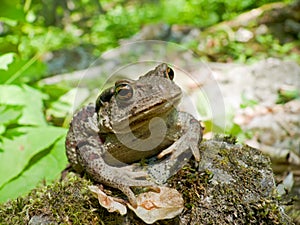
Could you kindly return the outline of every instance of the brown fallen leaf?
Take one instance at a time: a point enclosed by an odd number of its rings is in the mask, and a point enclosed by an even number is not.
[[[127,214],[127,209],[125,205],[123,204],[122,204],[114,198],[105,194],[105,193],[96,186],[88,186],[88,187],[93,194],[97,197],[99,202],[101,206],[105,208],[110,212],[117,212],[123,215]]]
[[[136,215],[140,218],[146,223],[151,224],[158,220],[169,219],[173,218],[180,214],[184,207],[184,202],[181,194],[175,189],[170,188],[166,187],[159,187],[161,192],[154,192],[150,191],[145,193],[139,194],[137,197],[137,209],[128,204],[128,207],[135,212]]]
[[[158,220],[169,219],[173,218],[180,214],[184,207],[184,202],[181,194],[175,189],[170,188],[166,187],[158,187],[159,191],[151,191],[139,194],[136,199],[137,201],[137,208],[135,208],[128,203],[127,206],[140,218],[147,224],[151,224]],[[110,212],[117,212],[123,215],[127,214],[127,209],[124,202],[120,199],[115,198],[107,195],[101,190],[96,186],[89,186],[90,191],[97,197],[99,202],[101,206],[105,208]]]

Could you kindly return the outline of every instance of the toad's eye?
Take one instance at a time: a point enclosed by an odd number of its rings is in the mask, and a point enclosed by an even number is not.
[[[122,102],[130,100],[133,96],[133,89],[131,85],[126,82],[120,82],[115,84],[115,95],[117,99],[118,100],[122,101]]]
[[[172,69],[169,67],[167,67],[166,71],[164,73],[165,77],[171,80],[175,79],[174,78],[174,73],[173,69]]]

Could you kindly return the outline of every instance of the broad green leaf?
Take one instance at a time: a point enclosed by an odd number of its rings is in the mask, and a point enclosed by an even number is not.
[[[15,121],[20,117],[22,112],[21,111],[22,107],[18,106],[0,106],[0,124],[8,124],[13,121]]]
[[[30,87],[26,85],[23,85],[24,91],[26,92],[27,96],[26,107],[24,107],[23,113],[21,119],[20,117],[19,122],[20,124],[31,125],[45,125],[46,123],[43,111],[44,110],[43,99],[47,99],[46,95],[37,90]]]
[[[54,144],[57,139],[64,137],[66,133],[66,129],[57,127],[45,126],[46,127],[33,128],[28,128],[28,132],[26,134],[19,136],[12,140],[3,138],[1,147],[3,152],[0,152],[0,187],[16,177],[23,172],[26,167],[31,166],[29,163],[35,155],[45,150]]]
[[[27,96],[26,95],[20,86],[14,85],[0,85],[0,104],[11,105],[24,105],[26,101]]]
[[[10,19],[22,21],[24,20],[24,12],[22,8],[22,4],[20,1],[16,0],[1,0],[0,15],[1,17],[5,17]]]
[[[43,105],[43,101],[48,96],[35,89],[26,85],[19,86],[17,85],[0,85],[0,104],[7,105],[24,106],[21,111],[23,115],[19,118],[18,123],[22,125],[36,125],[45,126],[46,124],[43,111],[44,106]]]
[[[6,127],[4,125],[0,124],[0,135],[4,133],[6,129]],[[0,150],[1,152],[1,147]]]
[[[6,53],[8,54],[1,55],[0,58],[0,71],[1,69],[4,70],[8,70],[8,65],[13,62],[14,53]]]
[[[45,75],[47,67],[45,63],[39,60],[38,61],[39,55],[35,52],[39,51],[27,47],[27,51],[31,50],[33,52],[29,52],[19,53],[21,55],[15,55],[13,62],[9,66],[8,70],[0,70],[0,82],[8,84],[22,84],[30,82],[36,80],[38,80]],[[9,49],[9,44],[4,40],[0,38],[0,52],[4,47],[4,50],[7,46]],[[35,53],[34,57],[31,55]],[[28,53],[28,56],[24,55]]]
[[[0,190],[0,202],[4,202],[8,200],[8,199],[12,199],[27,193],[32,189],[36,187],[37,185],[43,181],[50,182],[54,180],[59,178],[61,174],[61,171],[65,168],[67,164],[67,160],[64,149],[65,138],[63,137],[56,141],[55,143],[51,148],[49,152],[43,157],[36,161],[36,163],[31,166],[14,179],[13,179],[2,187]]]

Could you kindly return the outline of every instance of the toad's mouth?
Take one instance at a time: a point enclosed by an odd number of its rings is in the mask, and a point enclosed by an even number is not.
[[[132,111],[131,115],[129,118],[119,121],[117,125],[115,123],[114,129],[116,132],[125,133],[129,131],[134,131],[145,125],[149,123],[149,122],[152,118],[159,117],[163,118],[167,116],[170,112],[176,108],[179,103],[181,98],[181,94],[179,94],[175,96],[170,100],[163,99],[150,107],[146,108],[133,108]]]

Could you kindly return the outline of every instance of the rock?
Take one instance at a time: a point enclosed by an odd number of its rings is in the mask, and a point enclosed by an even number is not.
[[[56,224],[54,225],[58,224],[54,222],[55,221],[49,220],[50,219],[46,216],[40,215],[36,215],[32,217],[31,218],[28,224],[29,225],[50,225],[53,224],[51,225]]]
[[[259,150],[246,146],[234,144],[231,140],[216,139],[203,142],[200,146],[202,155],[199,167],[197,170],[192,165],[182,170],[172,179],[172,184],[176,183],[183,193],[186,205],[189,209],[181,217],[181,224],[259,224],[263,223],[270,224],[292,224],[288,217],[283,213],[283,209],[276,200],[275,185],[269,159],[261,154]],[[191,174],[189,172],[194,170],[198,171]]]

